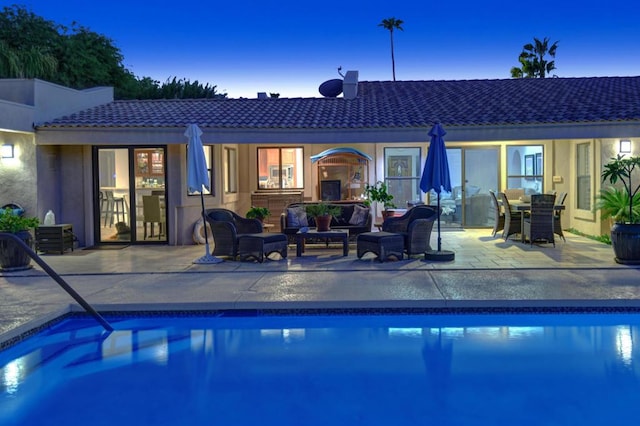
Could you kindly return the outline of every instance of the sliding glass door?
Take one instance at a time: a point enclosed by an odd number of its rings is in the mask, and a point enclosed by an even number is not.
[[[493,225],[495,215],[492,209],[492,202],[489,190],[497,191],[499,184],[499,170],[500,166],[499,157],[499,148],[495,147],[484,147],[482,148],[464,148],[464,157],[463,214],[464,218],[463,223],[465,227],[488,227]]]
[[[165,147],[132,148],[128,147],[112,148],[103,148],[97,147],[95,153],[96,200],[95,217],[97,241],[101,244],[143,242],[167,242],[165,184],[166,180]]]
[[[449,165],[452,190],[450,193],[444,192],[440,195],[441,217],[441,227],[448,228],[473,227],[486,227],[493,226],[493,215],[489,190],[497,190],[499,180],[499,149],[494,147],[480,148],[447,148],[447,157]],[[437,204],[437,195],[432,191],[429,197],[429,202],[432,206]]]

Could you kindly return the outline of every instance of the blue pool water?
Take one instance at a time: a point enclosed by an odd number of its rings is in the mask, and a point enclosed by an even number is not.
[[[92,319],[68,319],[0,353],[0,425],[440,425],[609,425],[636,424],[640,418],[640,347],[637,337],[640,330],[640,314],[448,315],[375,315],[109,318],[117,330],[106,337]]]

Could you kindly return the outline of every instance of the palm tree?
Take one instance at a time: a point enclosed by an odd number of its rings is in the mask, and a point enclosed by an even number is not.
[[[393,39],[393,33],[394,29],[397,29],[403,31],[402,25],[403,21],[394,17],[390,17],[392,18],[383,19],[381,23],[377,25],[389,30],[390,34],[391,48],[392,72],[393,76],[393,81],[396,81],[395,70],[394,46]]]
[[[554,60],[548,61],[544,58],[548,54],[551,58],[555,58],[558,41],[549,46],[549,40],[546,36],[542,41],[534,37],[534,44],[529,43],[525,45],[518,59],[522,67],[512,67],[511,72],[512,78],[545,78],[551,71],[556,69]]]

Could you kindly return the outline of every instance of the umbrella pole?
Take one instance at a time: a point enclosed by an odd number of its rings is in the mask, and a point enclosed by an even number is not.
[[[440,216],[441,216],[440,195],[440,191],[437,194],[437,228],[438,234],[437,247],[437,251],[440,252],[441,250],[441,236],[440,232],[441,228]],[[205,231],[205,236],[206,234],[206,229]]]
[[[208,256],[210,255],[209,248],[207,230],[207,225],[205,213],[205,209],[204,198],[202,188],[200,192],[201,204],[201,213],[203,221],[205,238],[205,243],[206,255]]]
[[[214,256],[210,254],[207,231],[207,226],[205,210],[203,193],[202,188],[200,193],[201,199],[202,213],[201,211],[203,221],[205,238],[205,255],[193,261],[194,264],[214,264],[222,262],[223,260]]]
[[[436,261],[453,261],[455,258],[455,252],[448,250],[441,250],[441,225],[440,218],[441,214],[440,197],[440,193],[437,193],[437,229],[438,233],[437,246],[437,250],[429,250],[424,253],[425,260]]]

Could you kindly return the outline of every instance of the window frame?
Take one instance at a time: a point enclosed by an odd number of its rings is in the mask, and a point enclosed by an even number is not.
[[[238,194],[238,157],[237,148],[228,146],[223,147],[224,157],[223,173],[224,177],[224,193],[229,195],[234,194]]]
[[[383,148],[384,181],[388,188],[390,193],[394,196],[393,202],[397,208],[405,208],[407,202],[423,201],[423,196],[419,186],[421,178],[422,168],[422,147],[418,146],[391,146]],[[416,192],[411,200],[405,200],[401,201],[395,194],[393,188],[398,186],[396,183],[405,181],[411,182],[411,187],[416,188]],[[402,175],[396,176],[390,176],[390,171],[392,170],[392,166],[389,162],[393,156],[394,160],[400,163],[397,173]],[[403,165],[409,169],[409,174],[404,176]],[[410,174],[415,171],[415,175]],[[402,157],[410,157],[404,159]],[[404,162],[406,159],[408,163]]]
[[[576,143],[575,159],[576,163],[576,178],[575,182],[576,188],[575,206],[577,210],[591,211],[593,198],[592,171],[592,163],[591,154],[592,148],[590,142]],[[585,183],[588,185],[587,192],[583,201],[581,194],[581,188]],[[586,149],[586,152],[583,152],[581,157],[581,149]],[[582,205],[582,201],[587,203],[586,207]],[[586,163],[582,168],[580,164],[586,162]],[[585,175],[580,173],[584,169]]]
[[[285,145],[283,146],[264,146],[256,147],[256,189],[263,191],[300,190],[304,190],[305,186],[305,177],[304,146],[291,146]],[[260,177],[260,150],[278,150],[278,165],[272,165],[266,164],[268,170],[267,179],[274,179],[278,183],[276,187],[261,186]],[[300,175],[301,185],[293,187],[283,185],[283,178],[292,179],[297,164],[284,164],[282,150],[294,150],[299,149],[301,161],[299,166],[301,167]]]
[[[534,186],[539,185],[536,191],[541,194],[545,192],[544,166],[545,154],[545,144],[512,144],[506,146],[506,189],[521,188],[531,188],[530,184],[523,184],[522,180],[529,182],[534,182]],[[521,157],[520,173],[511,174],[512,168],[512,149],[518,150]],[[513,180],[519,180],[520,182],[514,186],[511,185]]]

